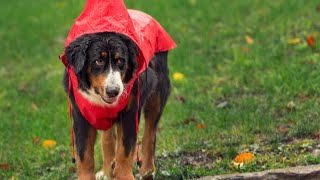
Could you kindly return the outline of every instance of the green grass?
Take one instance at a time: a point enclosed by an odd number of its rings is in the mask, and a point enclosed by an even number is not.
[[[314,1],[285,0],[271,1],[247,0],[230,1],[192,0],[159,1],[155,0],[146,1],[126,0],[127,7],[142,10],[150,14],[160,22],[178,44],[178,48],[170,53],[170,65],[171,75],[175,72],[182,72],[186,78],[181,81],[172,81],[172,93],[161,121],[157,144],[157,179],[184,179],[217,174],[258,171],[268,169],[320,163],[320,158],[311,154],[314,149],[319,149],[320,111],[319,99],[320,87],[320,60],[319,45],[314,49],[309,48],[304,40],[311,34],[320,42],[320,14],[316,9],[318,3]],[[57,57],[62,51],[65,38],[71,25],[82,9],[84,1],[41,0],[36,2],[22,1],[0,2],[0,50],[0,164],[9,164],[9,170],[0,169],[0,179],[67,179],[74,175],[68,173],[69,168],[73,166],[70,161],[70,140],[67,98],[61,87],[61,79],[64,67]],[[256,157],[253,162],[240,168],[232,167],[231,160],[242,151],[253,152]],[[46,139],[53,139],[57,141],[57,146],[49,150],[42,149],[41,144]],[[101,168],[101,152],[97,142],[96,169]],[[301,38],[301,43],[293,45],[287,42],[296,37]],[[245,35],[251,36],[254,40],[254,44],[246,44]],[[178,95],[186,98],[184,103],[176,100]],[[195,118],[197,122],[186,123],[186,118]],[[290,109],[286,106],[291,100],[296,106]],[[219,108],[220,102],[228,102],[227,107]],[[197,129],[198,122],[205,125],[204,129]],[[39,143],[32,142],[35,137],[41,138]]]

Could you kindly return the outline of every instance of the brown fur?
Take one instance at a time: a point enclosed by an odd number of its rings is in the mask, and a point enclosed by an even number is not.
[[[134,180],[132,168],[134,164],[134,161],[135,147],[132,148],[131,151],[127,157],[125,154],[125,148],[123,142],[122,144],[123,138],[123,130],[121,122],[118,122],[117,125],[117,142],[115,162],[115,167],[113,173],[112,178],[116,179],[127,180]]]
[[[101,74],[100,74],[96,76],[92,74],[90,69],[89,67],[88,72],[89,77],[91,84],[91,86],[97,91],[98,91],[99,94],[102,95],[104,94],[104,90],[103,85],[106,80],[107,77],[105,75]]]
[[[112,128],[106,131],[102,131],[101,140],[103,155],[103,169],[102,169],[104,174],[109,175],[109,177],[111,177],[113,169],[112,166],[112,162],[114,161],[116,149],[116,140],[115,127],[112,127]]]

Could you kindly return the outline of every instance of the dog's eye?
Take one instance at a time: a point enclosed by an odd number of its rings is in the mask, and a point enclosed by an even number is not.
[[[123,68],[124,64],[124,60],[122,59],[118,59],[117,61],[117,65],[121,70]]]
[[[99,59],[94,62],[99,66],[101,66],[105,65],[105,61],[103,61]]]

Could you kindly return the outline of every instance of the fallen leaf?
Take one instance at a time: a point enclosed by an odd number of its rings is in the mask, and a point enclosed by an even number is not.
[[[294,38],[288,41],[288,43],[292,45],[295,45],[300,43],[301,42],[300,38]]]
[[[254,42],[254,40],[248,35],[246,35],[245,38],[247,44],[253,44]]]
[[[242,153],[236,156],[232,163],[235,167],[239,167],[238,168],[243,166],[243,165],[248,163],[252,161],[252,160],[255,156],[251,153],[246,152]]]
[[[33,137],[33,142],[34,144],[39,143],[41,139],[39,137],[35,137],[34,139]]]
[[[184,104],[186,102],[186,98],[184,96],[178,95],[174,97],[175,100],[179,102]]]
[[[217,104],[218,109],[219,108],[224,108],[228,106],[229,104],[229,102],[227,101],[223,101]]]
[[[307,37],[307,43],[310,48],[314,48],[316,44],[316,41],[313,35],[311,35]]]
[[[291,110],[295,110],[296,109],[296,105],[293,101],[289,101],[291,102],[288,102],[287,107],[287,109]]]
[[[37,111],[38,110],[38,106],[34,103],[32,103],[31,106],[32,110]]]
[[[243,162],[244,163],[248,163],[255,157],[254,154],[247,152],[243,152],[245,153],[241,153],[236,156],[234,160],[234,161],[239,163]]]
[[[188,118],[184,120],[183,123],[186,124],[190,124],[192,122],[197,122],[197,119],[195,118]]]
[[[199,129],[200,130],[205,128],[207,126],[203,123],[198,123],[197,125],[197,129]]]
[[[9,169],[9,165],[7,164],[0,164],[0,170],[4,170],[8,171]]]
[[[52,140],[45,140],[42,145],[42,147],[46,149],[49,148],[54,147],[56,145],[56,141]]]
[[[173,75],[173,79],[176,81],[180,81],[184,79],[184,74],[178,72],[174,72]]]

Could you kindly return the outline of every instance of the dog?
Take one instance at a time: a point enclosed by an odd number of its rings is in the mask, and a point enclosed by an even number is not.
[[[137,160],[140,160],[136,148],[140,115],[144,113],[145,124],[142,142],[142,157],[140,162],[139,171],[141,179],[153,179],[155,172],[155,154],[157,127],[170,93],[170,85],[168,63],[168,51],[176,47],[175,43],[157,21],[150,16],[140,11],[134,10],[127,10],[123,2],[119,0],[87,0],[83,11],[73,25],[66,40],[65,49],[60,58],[66,67],[63,79],[63,84],[69,98],[69,106],[70,116],[73,120],[72,141],[75,134],[76,156],[79,180],[86,180],[95,179],[95,176],[100,177],[108,176],[112,179],[134,179],[133,172],[134,156],[137,152]],[[94,146],[98,130],[102,130],[101,141],[103,153],[103,169],[95,175],[94,168]]]
[[[121,34],[107,32],[105,33],[98,33],[81,36],[71,43],[66,49],[66,56],[69,64],[79,71],[76,75],[79,83],[79,88],[84,97],[91,99],[101,106],[113,106],[124,91],[126,85],[132,77],[137,68],[137,62],[136,57],[138,52],[137,47],[133,41]],[[156,53],[150,63],[146,70],[139,75],[140,87],[140,108],[138,109],[139,117],[142,110],[145,116],[145,122],[144,133],[142,141],[142,155],[140,171],[141,177],[146,178],[155,171],[155,153],[157,126],[170,93],[170,85],[168,65],[167,62],[168,52]],[[134,179],[132,169],[136,147],[137,136],[136,132],[135,121],[132,120],[137,110],[136,104],[133,102],[137,93],[138,86],[137,81],[133,86],[130,96],[128,105],[120,112],[118,117],[115,122],[117,130],[113,127],[106,131],[102,131],[101,141],[104,159],[102,173],[116,179]],[[83,117],[77,106],[73,93],[71,92],[70,97],[74,122],[74,130],[76,138],[77,156],[79,179],[94,179],[94,146],[97,134],[97,130],[89,124],[87,120]],[[64,87],[67,93],[69,81],[68,72],[65,71],[63,81]]]

